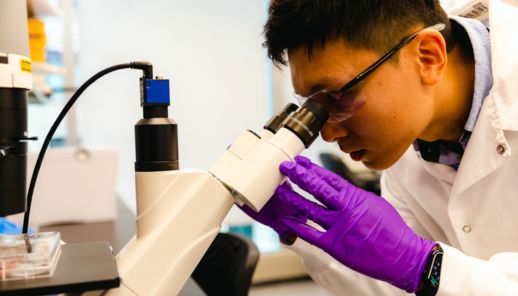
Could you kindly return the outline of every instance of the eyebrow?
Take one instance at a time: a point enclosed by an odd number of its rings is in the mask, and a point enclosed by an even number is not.
[[[310,95],[318,92],[322,90],[327,87],[332,86],[332,85],[337,83],[336,79],[332,79],[334,78],[328,76],[324,76],[315,83],[313,83],[313,85],[310,89]]]

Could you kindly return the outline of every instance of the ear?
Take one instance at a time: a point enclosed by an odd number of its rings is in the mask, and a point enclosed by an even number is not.
[[[438,31],[431,29],[426,29],[419,34],[416,38],[417,46],[417,57],[419,74],[420,74],[422,83],[429,85],[438,83],[443,75],[445,71],[447,63],[447,58],[446,43],[442,35]]]

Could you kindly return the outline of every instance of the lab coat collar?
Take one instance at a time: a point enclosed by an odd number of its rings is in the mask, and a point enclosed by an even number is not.
[[[506,1],[491,1],[489,9],[493,82],[493,86],[488,96],[484,101],[480,114],[465,151],[452,188],[451,197],[455,198],[475,183],[498,169],[511,154],[511,148],[506,138],[506,133],[518,131],[518,84],[516,79],[518,71],[518,35],[510,33],[509,28],[518,28],[518,20],[516,16],[518,12],[518,2]]]
[[[469,187],[494,171],[511,155],[511,149],[505,137],[504,130],[500,127],[501,119],[495,101],[494,95],[489,95],[486,99],[469,142],[466,148],[453,185],[451,195],[454,198]]]
[[[477,20],[455,16],[450,16],[450,20],[456,23],[464,29],[468,36],[472,46],[475,63],[474,72],[474,89],[470,112],[464,128],[467,132],[472,132],[476,123],[483,101],[488,95],[493,84],[493,80],[491,70],[491,55],[490,38],[488,30],[484,24]]]

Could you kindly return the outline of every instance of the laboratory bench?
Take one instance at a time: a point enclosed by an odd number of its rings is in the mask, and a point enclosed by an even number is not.
[[[96,241],[107,241],[111,244],[114,254],[117,254],[134,235],[136,230],[135,215],[125,204],[122,200],[117,199],[117,217],[115,221],[109,221],[88,223],[55,225],[42,227],[38,231],[55,231],[60,232],[62,240],[68,243],[76,243]],[[271,235],[266,234],[265,236],[254,238],[261,253],[252,281],[253,284],[260,284],[307,277],[307,274],[299,257],[291,251],[281,248],[280,245],[271,243],[267,246],[263,246],[265,241],[267,242],[272,240]],[[190,279],[186,284],[180,295],[187,295],[192,296],[201,295],[205,295],[194,280]]]
[[[117,217],[115,221],[110,221],[86,223],[71,224],[55,225],[40,227],[39,232],[52,231],[60,232],[62,240],[68,244],[98,241],[108,241],[113,249],[113,253],[117,254],[135,234],[136,229],[135,216],[131,210],[119,199],[117,199]],[[200,296],[206,294],[199,287],[194,280],[189,279],[182,290],[178,295],[189,296]]]

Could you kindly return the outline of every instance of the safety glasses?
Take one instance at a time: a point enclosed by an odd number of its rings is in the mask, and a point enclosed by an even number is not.
[[[427,27],[405,38],[389,51],[365,70],[341,87],[339,91],[330,91],[330,89],[337,89],[332,87],[325,89],[306,97],[300,96],[296,93],[295,96],[301,105],[307,100],[310,99],[317,101],[329,112],[330,116],[327,122],[336,123],[348,119],[357,113],[365,103],[365,99],[358,95],[353,89],[357,85],[371,74],[385,62],[401,49],[401,48],[409,43],[425,29],[433,29],[438,31],[442,31],[446,27],[445,24],[440,23],[435,25]]]

